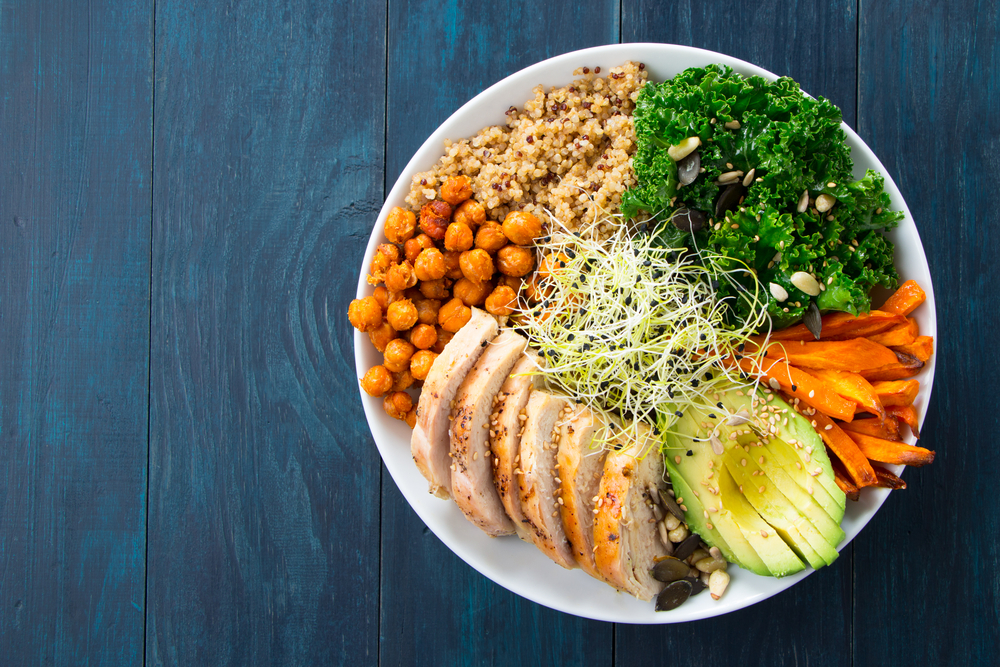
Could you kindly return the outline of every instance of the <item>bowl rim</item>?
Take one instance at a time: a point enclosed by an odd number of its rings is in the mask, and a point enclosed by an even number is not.
[[[488,579],[518,595],[549,608],[592,620],[636,624],[665,624],[691,621],[717,616],[744,608],[784,591],[813,573],[812,567],[784,579],[760,577],[740,568],[739,577],[753,577],[768,582],[764,589],[727,602],[727,597],[685,614],[685,605],[668,613],[655,613],[651,604],[623,595],[630,600],[629,606],[612,604],[583,611],[519,582],[518,572],[512,577],[482,553],[481,540],[463,538],[441,523],[440,508],[431,505],[440,501],[426,492],[426,484],[409,457],[399,455],[399,424],[383,413],[380,400],[370,397],[358,386],[369,426],[383,462],[403,496],[425,525],[456,555]],[[454,134],[456,126],[486,105],[516,93],[521,99],[507,99],[507,104],[520,104],[523,91],[527,92],[537,85],[566,85],[574,78],[572,72],[581,62],[598,60],[613,67],[628,60],[665,61],[676,58],[700,61],[700,67],[714,62],[727,65],[743,75],[758,75],[774,81],[779,76],[751,63],[721,53],[682,45],[637,42],[598,46],[564,53],[532,64],[487,87],[451,114],[422,144],[407,163],[387,195],[374,225],[360,269],[356,293],[357,298],[371,294],[372,288],[366,281],[367,267],[382,236],[382,225],[392,207],[403,204],[413,174],[428,169],[442,156],[444,141],[476,133]],[[848,125],[842,122],[857,170],[858,158],[863,158],[882,174],[894,207],[904,212],[904,219],[892,233],[899,267],[899,239],[911,234],[919,253],[908,252],[904,262],[916,269],[927,298],[920,315],[922,335],[933,335],[938,346],[934,292],[927,257],[910,211],[896,183],[872,149]],[[842,551],[876,514],[890,494],[887,489],[869,489],[861,500],[848,506],[857,516],[837,550]],[[937,355],[933,356],[919,375],[921,386],[917,401],[922,426],[932,391]],[[365,335],[354,329],[355,364],[359,378],[372,363],[364,359],[376,353]],[[503,122],[492,114],[479,114],[479,128]],[[424,484],[419,496],[405,480],[415,474]],[[648,613],[640,613],[632,603],[646,605]],[[560,72],[561,79],[551,80],[554,71]],[[563,579],[561,572],[553,572],[553,578]],[[562,570],[543,557],[554,570]],[[602,583],[598,584],[609,591],[614,590]],[[466,518],[455,508],[462,522]]]

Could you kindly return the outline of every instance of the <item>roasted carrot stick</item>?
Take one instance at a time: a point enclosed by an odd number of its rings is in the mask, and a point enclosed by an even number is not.
[[[837,457],[827,449],[835,475],[835,481],[838,486],[850,500],[855,501],[859,500],[859,494],[860,490],[848,476],[843,466]]]
[[[843,430],[828,417],[818,412],[813,415],[803,415],[809,419],[828,447],[836,456],[843,465],[848,475],[859,488],[876,484],[877,480],[868,459],[848,433]]]
[[[892,416],[906,423],[910,428],[914,438],[920,439],[919,426],[919,420],[916,410],[912,404],[907,406],[891,406],[887,408],[887,414]]]
[[[836,424],[846,431],[861,433],[889,440],[900,441],[901,439],[899,432],[899,421],[894,417],[889,416],[883,420],[879,419],[856,419],[851,422],[840,422]]]
[[[935,455],[933,451],[924,448],[874,437],[859,433],[847,432],[848,436],[856,443],[863,454],[870,460],[888,464],[909,465],[919,467],[933,462]]]
[[[929,336],[918,336],[912,343],[908,344],[891,346],[894,351],[911,355],[924,362],[928,361],[932,355],[934,347],[933,338]]]
[[[906,484],[901,478],[880,466],[873,466],[878,482],[877,486],[897,490],[902,490],[907,488]]]
[[[904,406],[911,405],[915,399],[919,390],[919,380],[909,379],[905,380],[885,381],[878,381],[871,383],[877,394],[879,400],[883,406]]]
[[[755,359],[744,357],[739,362],[740,368],[746,373],[769,380],[774,379],[782,391],[821,412],[845,421],[852,421],[857,404],[834,392],[822,382],[782,360],[765,357],[758,363]],[[733,363],[730,357],[728,363]]]
[[[841,312],[830,313],[822,317],[821,340],[837,340],[863,337],[884,331],[906,322],[905,316],[874,310],[869,313],[862,314],[857,316]],[[815,339],[803,323],[773,333],[769,336],[771,341],[814,341]]]
[[[926,300],[926,294],[914,280],[908,280],[900,286],[894,294],[890,296],[880,309],[882,311],[902,315],[908,315]]]
[[[868,340],[887,346],[898,346],[911,344],[915,341],[919,334],[919,326],[914,318],[907,318],[907,322],[896,326],[886,331],[868,336]]]
[[[877,416],[883,420],[885,416],[885,411],[873,386],[861,376],[856,373],[835,370],[805,369],[806,372],[828,385],[834,392],[847,399],[856,402],[860,408]]]
[[[872,369],[866,369],[858,371],[863,377],[871,382],[875,381],[896,380],[912,377],[920,372],[924,365],[924,362],[912,355],[902,352],[894,352],[898,362]]]
[[[897,358],[894,352],[886,347],[872,342],[864,337],[840,341],[784,342],[768,345],[766,356],[787,360],[791,365],[800,368],[841,370],[854,372],[876,368],[897,362]]]

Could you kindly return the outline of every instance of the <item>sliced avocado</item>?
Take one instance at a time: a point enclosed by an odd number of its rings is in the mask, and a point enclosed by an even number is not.
[[[741,440],[746,452],[741,455],[738,449],[734,448],[733,454],[739,456],[740,464],[745,461],[752,477],[756,471],[758,480],[766,479],[777,488],[780,493],[786,497],[793,507],[813,525],[824,539],[835,548],[844,537],[844,532],[840,527],[809,493],[808,494],[798,480],[804,478],[801,483],[806,484],[811,477],[805,471],[794,468],[789,471],[783,470],[765,446],[755,447],[750,445],[746,436],[737,440]],[[778,441],[774,439],[771,443]]]
[[[840,508],[840,516],[830,515],[837,521],[841,520],[846,507],[846,496],[836,483],[834,473],[823,440],[813,427],[808,419],[797,412],[781,399],[775,399],[773,403],[787,410],[788,424],[782,426],[780,435],[804,466],[821,467],[823,472],[816,478]]]
[[[735,552],[719,531],[715,523],[706,518],[707,510],[698,497],[694,495],[692,488],[688,485],[682,474],[677,471],[671,460],[667,465],[671,478],[676,497],[682,499],[682,505],[686,508],[685,515],[685,520],[691,530],[700,536],[707,545],[718,547],[728,561],[743,565],[743,554]]]
[[[845,506],[843,502],[846,497],[837,487],[838,496],[831,495],[823,481],[823,476],[814,476],[810,473],[804,483],[799,477],[795,479],[816,501],[833,520],[839,525],[845,513]],[[777,464],[788,471],[801,471],[806,472],[808,463],[804,461],[793,451],[793,447],[781,439],[775,438],[765,446]]]
[[[740,492],[730,473],[723,467],[718,474],[720,495],[723,500],[723,510],[718,514],[727,518],[733,527],[738,530],[762,560],[771,574],[776,577],[782,577],[804,570],[805,564],[778,535],[757,513]],[[719,525],[724,525],[721,519]]]
[[[724,458],[726,467],[750,504],[754,507],[763,519],[768,523],[788,542],[789,546],[807,560],[814,569],[833,562],[837,556],[837,552],[819,533],[812,525],[765,476],[752,475],[754,468],[750,467],[750,462],[745,466],[741,464],[741,450],[729,450]]]

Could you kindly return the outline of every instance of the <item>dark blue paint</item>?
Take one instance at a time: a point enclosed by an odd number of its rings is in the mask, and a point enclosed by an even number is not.
[[[4,664],[624,664],[991,664],[1000,604],[1000,510],[992,474],[999,460],[992,436],[1000,425],[990,387],[998,385],[996,192],[1000,138],[1000,2],[951,3],[655,2],[355,2],[338,5],[308,0],[218,2],[162,0],[152,2],[28,3],[0,0],[0,429],[0,661]],[[911,489],[896,494],[837,564],[773,599],[722,618],[682,626],[630,627],[584,621],[528,603],[474,573],[426,531],[381,469],[356,393],[351,331],[344,317],[360,254],[385,192],[424,138],[456,108],[491,83],[546,56],[618,40],[669,41],[722,51],[796,78],[808,92],[834,100],[900,184],[924,240],[939,299],[938,379],[925,427],[925,443],[939,453],[934,466],[905,473]]]

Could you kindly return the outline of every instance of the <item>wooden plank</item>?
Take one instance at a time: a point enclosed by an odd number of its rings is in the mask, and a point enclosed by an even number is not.
[[[151,126],[152,2],[94,2],[89,4],[0,2],[0,261],[0,338],[4,355],[0,371],[0,641],[4,665],[138,663],[142,660],[144,595],[147,438]]]
[[[713,50],[747,60],[781,75],[791,76],[810,94],[829,98],[841,107],[846,122],[854,124],[856,100],[856,13],[854,0],[831,3],[796,3],[784,0],[764,3],[661,3],[645,0],[623,2],[622,25],[623,40],[677,43]],[[723,664],[737,657],[748,664],[771,665],[799,664],[843,666],[851,649],[851,584],[853,546],[847,546],[836,563],[772,599],[708,623],[695,623],[653,633],[633,626],[617,626],[615,664],[633,666],[662,663],[665,655],[678,664]]]
[[[997,157],[1000,152],[1000,45],[996,40],[1000,1],[981,2],[885,2],[861,4],[859,130],[900,186],[922,237],[936,288],[938,325],[936,381],[921,444],[938,452],[932,467],[906,470],[907,491],[893,493],[880,514],[857,540],[856,637],[855,665],[878,662],[962,665],[996,663],[1000,580],[994,575],[1000,563],[995,537],[1000,533],[1000,498],[993,491],[995,435],[999,422],[991,389],[1000,382],[996,345],[999,320],[994,289],[1000,278],[996,255],[1000,240],[994,195],[1000,188]]]
[[[256,0],[239,4],[164,0],[156,4],[155,170],[153,236],[153,301],[148,648],[149,664],[273,665],[376,664],[377,656],[379,464],[358,399],[353,360],[351,331],[344,315],[353,295],[357,263],[382,197],[385,58],[385,4],[358,2],[339,5],[309,0]]]
[[[384,474],[382,501],[381,663],[387,665],[434,664],[532,664],[541,660],[553,664],[611,664],[612,625],[588,621],[554,612],[519,597],[492,583],[460,561],[427,530],[402,498],[388,474]],[[502,2],[489,4],[408,0],[390,3],[386,187],[390,187],[414,152],[434,129],[467,100],[496,81],[532,63],[571,50],[618,41],[618,0],[589,3]]]

